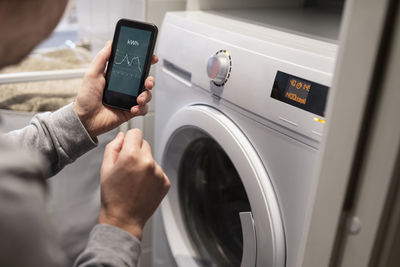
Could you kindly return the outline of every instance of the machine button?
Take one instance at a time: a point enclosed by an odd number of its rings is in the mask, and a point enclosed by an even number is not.
[[[322,133],[318,132],[314,130],[311,131],[311,132],[316,135],[321,136],[322,136]]]
[[[215,85],[219,86],[223,86],[227,81],[230,75],[232,63],[230,54],[225,50],[220,50],[214,55],[209,58],[207,66],[207,71],[208,77],[213,80],[212,81]]]
[[[286,123],[291,125],[294,126],[298,126],[298,123],[296,123],[287,119],[283,118],[284,117],[279,117],[280,120],[286,122]]]

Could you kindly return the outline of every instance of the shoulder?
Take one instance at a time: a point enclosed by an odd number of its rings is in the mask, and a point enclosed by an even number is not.
[[[59,248],[57,237],[49,219],[47,208],[47,191],[40,161],[30,153],[12,144],[5,142],[3,138],[0,143],[0,234],[2,241],[0,245],[0,266],[54,266],[63,261],[63,255]]]
[[[12,212],[16,216],[20,210],[28,214],[35,209],[31,205],[37,205],[35,201],[43,202],[46,194],[46,187],[45,180],[43,177],[43,169],[39,159],[35,155],[11,142],[6,142],[8,140],[0,137],[0,216],[4,218],[6,213]]]
[[[22,144],[18,144],[11,138],[5,135],[1,134],[0,137],[0,183],[3,177],[12,176],[16,176],[24,179],[34,179],[38,181],[44,181],[43,177],[46,169],[40,156],[24,147],[22,147]]]

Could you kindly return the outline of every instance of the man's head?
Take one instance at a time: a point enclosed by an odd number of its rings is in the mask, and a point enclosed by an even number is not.
[[[57,24],[62,15],[68,0],[0,0],[0,68],[8,65],[17,63],[27,55],[31,50],[51,33]]]

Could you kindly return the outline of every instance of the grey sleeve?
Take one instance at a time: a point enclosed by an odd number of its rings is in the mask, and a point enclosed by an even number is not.
[[[66,165],[72,162],[80,156],[96,146],[97,144],[97,139],[93,140],[89,135],[74,111],[72,103],[52,113],[48,112],[36,115],[31,121],[29,125],[21,129],[10,132],[6,134],[6,138],[15,143],[26,148],[35,153],[40,155],[47,166],[45,176],[48,177],[52,176],[58,172]]]
[[[53,227],[47,211],[46,187],[44,182],[42,165],[34,155],[27,153],[22,149],[0,140],[0,212],[1,216],[0,225],[0,234],[1,238],[0,247],[0,266],[9,266],[28,267],[32,266],[51,267],[60,267],[65,266],[66,259],[60,245],[56,230]]]
[[[75,262],[74,267],[119,267],[135,267],[137,264],[141,250],[140,241],[136,238],[127,232],[114,226],[102,224],[98,224],[92,229],[86,249],[82,252]]]

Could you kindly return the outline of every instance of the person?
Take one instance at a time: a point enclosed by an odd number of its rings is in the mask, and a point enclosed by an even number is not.
[[[110,54],[111,46],[109,42],[96,56],[85,76],[82,85],[74,102],[54,112],[36,115],[27,127],[3,135],[0,140],[0,266],[38,266],[45,267],[65,266],[65,255],[57,238],[57,229],[51,225],[46,207],[47,191],[45,180],[89,150],[96,146],[97,136],[116,127],[134,116],[143,115],[147,113],[147,104],[151,99],[150,91],[154,85],[154,80],[151,76],[146,79],[145,86],[147,90],[138,97],[138,106],[132,107],[130,113],[107,108],[102,105],[101,98],[105,83],[104,72]],[[101,207],[98,223],[91,232],[87,246],[76,260],[75,266],[136,266],[140,252],[140,242],[144,225],[168,191],[170,184],[168,178],[152,156],[150,146],[143,138],[140,130],[132,129],[125,134],[120,132],[106,147],[100,176],[101,192]],[[17,63],[53,30],[63,13],[68,0],[0,0],[0,68]],[[153,64],[159,60],[154,55]]]

